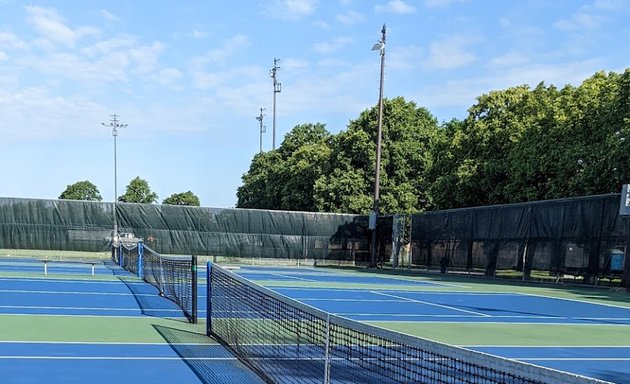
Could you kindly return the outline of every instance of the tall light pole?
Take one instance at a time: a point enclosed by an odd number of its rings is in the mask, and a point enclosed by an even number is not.
[[[264,152],[263,151],[262,146],[262,136],[266,131],[266,126],[263,125],[263,123],[264,113],[265,109],[261,107],[260,110],[260,114],[256,118],[259,122],[260,142],[260,153]]]
[[[113,213],[114,221],[114,233],[113,235],[117,242],[118,236],[118,231],[116,215],[116,204],[118,196],[117,195],[117,152],[116,141],[118,134],[118,129],[121,128],[127,127],[127,124],[121,124],[116,113],[111,116],[110,124],[102,123],[103,126],[110,127],[112,128],[113,143],[114,153],[114,215]]]
[[[379,213],[380,178],[381,149],[382,133],[383,111],[383,96],[384,74],[385,47],[386,37],[386,27],[384,23],[381,31],[382,35],[380,40],[372,47],[372,51],[380,51],[380,71],[379,102],[377,139],[374,191],[374,201],[373,210],[370,215],[369,223],[369,227],[372,231],[371,242],[371,248],[370,267],[373,268],[377,265],[376,259],[377,227],[377,220]]]
[[[277,65],[280,59],[274,58],[274,65],[270,71],[270,75],[273,80],[273,88],[274,86],[273,94],[272,127],[273,125],[272,132],[272,149],[275,150],[276,134],[276,95],[281,92],[281,83],[277,81],[277,71],[281,68]]]

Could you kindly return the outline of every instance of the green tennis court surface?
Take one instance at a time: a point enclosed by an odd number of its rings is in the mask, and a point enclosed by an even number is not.
[[[222,346],[204,334],[204,324],[190,324],[180,309],[170,301],[157,295],[157,289],[114,266],[101,262],[96,265],[94,277],[88,264],[59,262],[51,263],[45,276],[42,262],[37,259],[0,259],[0,370],[3,383],[175,383],[262,383],[261,379],[246,368]]]
[[[243,267],[235,271],[240,275],[268,286],[276,292],[331,313],[393,330],[520,361],[617,383],[630,383],[630,304],[626,294],[605,289],[585,289],[574,287],[515,286],[493,282],[483,282],[439,276],[423,278],[361,271],[342,273],[319,269],[269,268]]]
[[[263,381],[214,339],[205,336],[205,323],[190,324],[181,310],[170,301],[156,295],[157,289],[106,261],[96,265],[93,277],[89,263],[50,263],[46,276],[40,259],[0,259],[0,370],[8,383],[68,383],[90,381],[96,383],[166,382],[207,383],[259,383]],[[520,361],[588,376],[616,383],[630,383],[630,305],[626,296],[609,290],[515,286],[443,277],[425,278],[359,271],[349,272],[315,268],[240,267],[235,273],[272,288],[278,293],[331,313],[377,326]],[[278,353],[265,361],[282,361],[284,368],[299,369],[283,378],[288,382],[324,382],[322,358],[302,359]],[[205,267],[199,267],[199,319],[206,317]],[[300,372],[309,365],[322,372],[303,381]],[[371,346],[367,360],[374,359],[378,350]],[[359,382],[352,378],[335,379],[330,382]],[[344,367],[334,357],[332,367]],[[294,346],[289,345],[287,350],[296,353]],[[292,320],[283,319],[286,327]],[[301,345],[302,353],[309,348]]]

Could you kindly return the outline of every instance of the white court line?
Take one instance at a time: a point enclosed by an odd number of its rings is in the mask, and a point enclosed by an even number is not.
[[[176,361],[188,360],[201,361],[233,361],[238,359],[235,357],[181,357],[177,356],[171,357],[144,357],[140,356],[136,357],[118,356],[30,356],[26,355],[4,356],[0,355],[0,360],[127,360],[131,361],[146,360],[156,360],[158,361],[162,360],[169,361],[167,360]]]
[[[167,346],[172,345],[187,346],[222,346],[218,343],[170,343],[165,341],[163,342],[127,342],[123,341],[119,342],[103,341],[35,341],[13,340],[0,340],[0,344],[36,344],[59,345],[124,345],[155,346]]]
[[[561,323],[551,322],[539,323],[553,325],[557,324],[574,325],[595,325],[599,326],[620,325],[630,326],[630,323],[626,324],[598,324],[582,323],[576,322],[576,320],[593,321],[611,321],[615,320],[620,321],[630,321],[630,318],[614,318],[610,319],[604,318],[585,318],[563,317],[536,316],[532,315],[531,316],[519,315],[515,316],[505,315],[490,315],[485,318],[500,319],[528,319],[539,320],[543,319],[548,320],[573,320],[573,322],[567,322]],[[370,313],[366,314],[356,313],[337,313],[338,315],[349,316],[379,316],[400,317],[443,318],[479,319],[479,316],[451,315],[419,314],[403,314],[381,313]],[[491,322],[477,321],[475,322],[467,322],[465,323],[480,324],[494,324],[498,322]],[[504,324],[530,324],[526,322],[513,322],[500,322]],[[368,322],[378,322],[399,321],[397,320],[368,320]]]
[[[72,291],[48,291],[40,290],[42,291],[30,290],[0,290],[0,293],[4,292],[7,293],[14,293],[37,294],[56,294],[79,295],[97,295],[122,296],[145,297],[153,297],[160,296],[156,293],[141,293],[113,292],[94,292]],[[197,298],[207,298],[207,295],[198,295]],[[148,285],[150,283],[143,283]]]
[[[499,348],[497,349],[506,348],[523,348],[546,349],[558,348],[575,349],[584,349],[597,348],[601,349],[620,348],[630,348],[630,345],[626,346],[610,345],[462,345],[462,347],[469,348]]]
[[[55,306],[23,306],[17,305],[13,306],[5,305],[0,305],[0,308],[11,309],[36,309],[59,310],[85,310],[108,311],[133,311],[156,312],[181,312],[181,309],[153,309],[131,308],[118,308],[96,307],[77,307]]]
[[[44,313],[40,314],[36,313],[0,313],[0,317],[13,317],[17,316],[30,317],[53,317],[76,318],[96,318],[101,319],[105,318],[134,319],[144,319],[148,320],[155,321],[156,317],[151,317],[143,314],[133,315],[96,315],[74,314],[56,314]],[[176,316],[174,317],[160,317],[164,319],[182,320],[184,317]],[[202,313],[206,313],[203,310]]]
[[[515,293],[516,295],[520,295],[534,297],[546,298],[579,303],[586,304],[597,305],[627,310],[630,311],[630,306],[626,306],[613,304],[594,301],[583,300],[570,298],[557,297],[545,295],[542,295],[534,293]]]
[[[468,313],[483,317],[493,317],[487,314],[473,311],[465,310],[450,306],[433,303],[428,302],[419,300],[410,299],[400,296],[390,294],[376,291],[369,291],[372,293],[389,297],[392,297],[410,302],[422,304],[432,306],[453,310],[459,312]]]
[[[43,294],[59,294],[82,295],[97,295],[126,296],[156,296],[158,293],[150,294],[152,293],[141,294],[137,294],[122,292],[93,292],[71,291],[53,291],[43,290],[39,291],[35,290],[8,290],[0,289],[0,293],[2,292],[6,293]]]
[[[516,358],[516,360],[523,361],[630,361],[630,358],[617,358],[613,357],[609,358],[595,358],[597,357],[589,358],[564,358],[560,357],[556,358],[552,357],[539,358],[535,357],[531,357],[527,358]]]
[[[484,324],[524,325],[558,326],[566,327],[568,326],[591,327],[630,327],[630,324],[605,324],[587,323],[565,322],[559,322],[513,321],[506,322],[504,321],[485,322],[473,321],[452,321],[447,324],[473,324],[475,325]],[[361,321],[372,324],[378,324],[383,323],[385,328],[388,323],[396,322],[397,323],[403,323],[418,324],[418,320],[374,320],[369,319]],[[444,321],[436,320],[429,320],[421,322],[428,324],[444,324]],[[478,318],[478,317],[449,315],[444,317],[458,317],[463,319],[468,318]],[[426,317],[434,317],[438,318],[441,316],[431,316],[427,315]],[[354,316],[356,315],[349,314],[348,316]],[[390,313],[386,316],[392,316]],[[493,320],[496,317],[492,316]]]
[[[295,276],[287,275],[280,273],[266,273],[267,275],[285,278],[288,278],[301,281],[312,282],[319,282],[319,281]],[[259,280],[266,280],[263,278],[259,278],[261,279],[256,279]]]
[[[112,278],[104,280],[88,279],[66,279],[62,278],[58,279],[53,279],[44,277],[40,278],[11,278],[1,277],[0,281],[13,281],[45,283],[79,284],[100,284],[113,285],[128,284],[133,285],[138,284],[145,284],[147,283],[139,279],[136,279],[130,276],[130,280],[125,280],[124,282],[121,280],[116,280]]]
[[[334,302],[361,302],[359,303],[367,302],[390,303],[394,303],[409,302],[406,300],[399,300],[377,299],[357,299],[347,298],[349,299],[341,298],[337,299],[333,298],[292,298],[295,300],[304,302],[305,301],[320,301],[329,302],[327,301]]]

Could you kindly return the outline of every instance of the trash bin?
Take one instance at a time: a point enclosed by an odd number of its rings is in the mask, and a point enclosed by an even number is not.
[[[620,250],[616,249],[612,249],[614,250],[611,250],[610,261],[610,271],[613,272],[622,272],[624,269],[624,252]]]

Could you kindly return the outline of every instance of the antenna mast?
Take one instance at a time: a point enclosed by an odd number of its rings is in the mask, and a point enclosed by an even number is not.
[[[259,122],[260,142],[260,153],[264,152],[263,151],[262,146],[262,139],[263,133],[267,132],[266,131],[266,127],[263,123],[264,113],[265,109],[261,107],[260,110],[260,114],[256,118]]]
[[[280,60],[274,57],[274,63],[272,68],[270,71],[270,75],[273,80],[273,85],[274,89],[273,94],[272,127],[273,125],[272,134],[272,149],[275,150],[276,136],[276,95],[281,92],[281,83],[277,81],[277,71],[281,68],[277,65]]]

